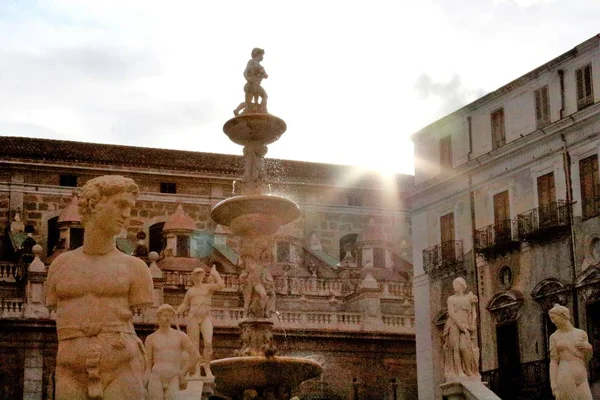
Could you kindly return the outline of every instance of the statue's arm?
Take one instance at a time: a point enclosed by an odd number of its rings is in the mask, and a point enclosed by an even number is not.
[[[182,348],[189,356],[187,361],[183,368],[180,372],[184,376],[194,368],[200,359],[199,351],[194,345],[188,335],[182,332],[180,332],[182,343]]]
[[[178,315],[182,315],[190,306],[190,296],[189,294],[191,289],[189,289],[186,293],[184,297],[184,299],[182,303],[177,309],[176,314]]]
[[[585,362],[589,362],[591,360],[593,353],[593,349],[590,343],[589,344],[588,336],[586,332],[582,330],[580,330],[580,338],[576,344],[577,349],[581,351],[583,353]]]
[[[144,383],[147,384],[149,380],[151,372],[153,365],[153,340],[152,335],[150,335],[146,338],[145,342],[146,366],[145,370],[144,379]]]
[[[130,307],[145,307],[151,305],[153,302],[153,282],[147,265],[141,260],[131,256],[132,281],[129,294],[129,303]]]
[[[49,267],[47,280],[45,286],[45,302],[46,306],[50,311],[56,308],[58,300],[56,288],[57,282],[57,275],[60,268],[63,262],[63,255],[61,255],[55,259]]]
[[[460,321],[454,309],[454,307],[455,299],[451,296],[450,296],[447,301],[448,316],[458,327],[461,331],[466,331],[466,327],[464,325],[462,321]]]
[[[550,363],[549,368],[550,382],[553,395],[556,388],[556,378],[558,367],[558,354],[554,337],[554,335],[550,335]]]
[[[210,271],[211,275],[215,278],[215,283],[211,284],[211,288],[213,292],[214,291],[220,290],[226,287],[224,280],[222,278],[214,266],[213,266]]]

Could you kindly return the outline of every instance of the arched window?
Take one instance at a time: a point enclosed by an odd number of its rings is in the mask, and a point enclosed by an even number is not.
[[[346,245],[349,245],[351,253],[353,258],[356,259],[356,241],[359,234],[348,234],[339,239],[339,252],[340,256],[339,260],[341,261],[345,258],[346,254]]]
[[[58,220],[58,216],[48,220],[48,224],[47,225],[48,229],[47,238],[48,242],[47,243],[47,255],[50,256],[53,254],[55,248],[59,241],[60,233],[59,235]]]
[[[164,247],[163,232],[163,227],[166,222],[159,222],[150,226],[149,231],[149,250],[150,252],[154,251],[160,254]]]

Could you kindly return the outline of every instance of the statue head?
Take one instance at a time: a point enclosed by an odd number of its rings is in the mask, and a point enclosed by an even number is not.
[[[467,286],[465,279],[461,277],[459,277],[453,280],[453,287],[455,292],[458,292],[461,287],[463,292],[466,290]]]
[[[550,318],[555,325],[556,325],[556,320],[561,319],[565,321],[570,321],[570,312],[568,308],[559,304],[555,304],[549,311],[548,313]]]
[[[82,187],[79,198],[78,207],[82,222],[85,225],[98,210],[98,205],[106,202],[114,196],[129,194],[130,199],[126,199],[130,202],[135,200],[139,193],[139,188],[131,178],[115,175],[106,175],[91,179]]]
[[[158,307],[156,313],[159,326],[169,325],[171,320],[174,316],[175,315],[175,311],[173,307],[171,305],[167,304],[162,304],[162,305]]]
[[[254,58],[256,58],[258,56],[263,56],[265,52],[263,49],[259,48],[254,48],[251,53],[251,57]]]
[[[200,267],[198,267],[193,270],[191,274],[192,279],[195,283],[197,279],[198,280],[201,282],[203,281],[205,276],[206,276],[206,271],[204,268]]]

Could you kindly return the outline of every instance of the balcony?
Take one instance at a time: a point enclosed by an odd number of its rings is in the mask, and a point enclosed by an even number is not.
[[[569,210],[570,204],[563,200],[558,200],[518,215],[517,219],[518,223],[518,232],[520,240],[531,242],[538,242],[555,239],[557,235],[567,232],[570,225],[569,216]]]
[[[451,276],[463,271],[464,267],[463,245],[462,240],[457,240],[453,241],[446,241],[427,249],[423,250],[423,264],[425,272],[435,279]]]
[[[486,258],[498,256],[507,252],[514,251],[520,247],[520,242],[518,236],[517,221],[508,219],[499,221],[495,224],[489,225],[483,228],[476,230],[475,235],[475,251],[479,254]]]

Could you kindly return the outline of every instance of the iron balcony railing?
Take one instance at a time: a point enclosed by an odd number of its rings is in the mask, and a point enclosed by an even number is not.
[[[531,239],[537,237],[544,238],[544,234],[553,232],[565,228],[569,226],[569,210],[570,204],[563,200],[559,200],[541,206],[528,211],[517,216],[519,237],[523,240]]]
[[[446,270],[452,270],[452,267],[463,263],[464,259],[463,248],[463,244],[462,240],[454,240],[452,241],[445,241],[440,244],[431,247],[427,249],[423,250],[423,264],[426,273],[433,277],[437,277],[445,274]]]
[[[507,250],[507,247],[513,245],[520,240],[518,238],[517,222],[516,220],[506,219],[479,229],[475,233],[475,250],[480,253],[484,253],[491,250],[498,251]]]

